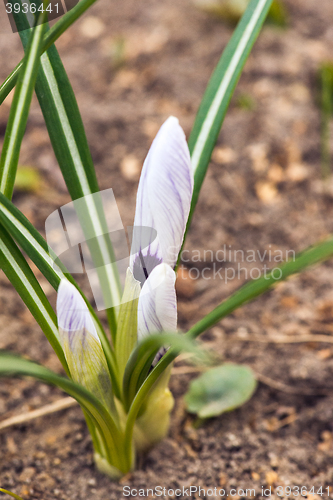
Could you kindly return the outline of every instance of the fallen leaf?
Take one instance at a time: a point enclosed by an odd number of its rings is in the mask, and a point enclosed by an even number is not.
[[[141,168],[141,164],[138,158],[137,159],[134,155],[130,154],[130,155],[125,156],[121,162],[120,167],[122,175],[128,180],[134,181],[138,179],[140,175]]]
[[[303,164],[301,163],[291,163],[288,167],[286,171],[286,177],[289,181],[297,183],[297,182],[301,182],[308,178],[309,176],[309,168]]]
[[[280,299],[280,304],[284,307],[290,309],[296,308],[299,302],[298,298],[294,296],[285,296]]]
[[[278,183],[283,181],[284,179],[284,172],[281,166],[277,164],[272,164],[269,169],[267,174],[267,178],[273,183]]]
[[[252,161],[252,166],[253,170],[257,172],[261,172],[265,171],[268,167],[268,161],[267,156],[268,152],[268,148],[267,144],[263,143],[251,144],[247,149],[250,157]]]
[[[91,39],[95,39],[99,37],[104,31],[105,30],[105,26],[104,24],[98,17],[94,16],[86,16],[82,21],[80,25],[80,30],[81,34],[87,38]]]
[[[217,163],[220,164],[225,164],[234,162],[237,158],[237,155],[235,151],[229,147],[216,147],[213,152],[212,156],[212,160]]]
[[[255,188],[257,196],[259,200],[266,204],[268,204],[272,203],[277,200],[278,195],[278,191],[274,184],[270,182],[260,181],[256,183]]]
[[[321,360],[325,360],[331,358],[332,356],[332,350],[329,348],[325,349],[320,350],[316,353],[317,357]]]
[[[265,476],[267,486],[272,486],[276,484],[279,478],[278,479],[278,474],[274,471],[273,470],[266,472]]]

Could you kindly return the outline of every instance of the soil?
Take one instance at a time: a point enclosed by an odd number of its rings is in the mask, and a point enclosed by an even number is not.
[[[204,344],[215,351],[220,361],[242,362],[253,368],[260,381],[254,397],[240,409],[203,423],[198,429],[193,425],[195,418],[187,413],[182,398],[193,376],[184,361],[176,363],[170,385],[176,400],[169,436],[141,460],[138,469],[115,484],[96,470],[92,460],[92,445],[80,408],[76,406],[0,432],[0,485],[28,499],[94,500],[123,498],[124,485],[137,490],[159,486],[174,489],[194,485],[218,490],[206,492],[206,498],[218,498],[221,487],[234,499],[254,498],[247,491],[230,492],[231,488],[255,489],[255,498],[281,498],[277,486],[314,487],[307,499],[333,498],[333,265],[329,261],[292,278],[230,315],[203,336]],[[319,89],[318,69],[333,54],[333,0],[285,0],[289,15],[288,29],[265,26],[246,65],[225,120],[201,194],[183,257],[183,268],[178,282],[179,324],[184,331],[209,312],[249,277],[265,264],[272,268],[275,256],[301,250],[333,232],[333,190],[331,184],[321,182]],[[132,224],[140,167],[157,129],[169,115],[176,115],[188,136],[202,95],[210,75],[232,33],[233,27],[200,11],[188,0],[158,0],[112,2],[101,0],[56,42],[78,99],[101,188],[113,188],[125,227]],[[38,105],[34,99],[19,163],[37,168],[43,184],[34,194],[15,190],[14,202],[43,234],[46,216],[70,200],[52,151]],[[5,276],[0,274],[0,348],[20,353],[61,373],[61,366],[47,341]],[[60,390],[29,380],[0,380],[0,420],[35,409],[64,397]],[[1,81],[23,55],[17,34],[0,35],[2,51]],[[223,262],[223,250],[259,251],[254,262],[233,254],[230,262]],[[10,96],[0,110],[0,133],[2,142],[10,103]],[[37,276],[54,306],[56,294],[36,269]],[[185,493],[178,498],[199,498],[198,493]],[[305,335],[312,335],[310,342],[300,342]],[[235,270],[235,279],[226,280]],[[283,335],[284,342],[273,343]],[[287,343],[296,337],[299,343]],[[153,492],[143,492],[149,499]],[[174,498],[171,491],[165,497]]]

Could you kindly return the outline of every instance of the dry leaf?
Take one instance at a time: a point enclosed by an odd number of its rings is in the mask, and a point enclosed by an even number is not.
[[[323,349],[319,350],[316,354],[317,356],[320,360],[324,360],[329,359],[332,355],[332,350],[329,348],[325,349]]]
[[[91,39],[95,39],[99,37],[104,31],[105,30],[105,26],[104,24],[98,17],[94,16],[89,16],[85,18],[81,22],[80,26],[80,30],[81,34],[87,38]]]
[[[278,183],[283,181],[284,179],[284,172],[280,165],[276,164],[272,164],[269,169],[267,175],[268,179],[273,183]]]
[[[271,471],[266,472],[265,476],[266,482],[268,486],[272,486],[279,480],[278,475],[275,471],[271,470]]]
[[[280,299],[280,304],[284,307],[290,309],[296,308],[299,303],[299,301],[297,297],[293,296],[285,296]]]
[[[135,156],[130,154],[124,157],[120,165],[121,172],[124,177],[128,180],[134,181],[138,179],[140,175],[141,168],[141,164],[139,160]]]
[[[256,183],[255,188],[257,196],[263,203],[268,204],[272,203],[277,200],[276,199],[278,195],[278,191],[273,183],[269,182],[261,181]]]
[[[267,144],[261,143],[257,143],[259,144],[254,144],[250,145],[247,149],[248,149],[249,155],[252,161],[252,166],[253,170],[257,172],[261,172],[265,171],[268,167],[268,162],[267,157],[268,149]]]
[[[305,180],[305,179],[309,177],[309,171],[308,167],[301,163],[291,163],[288,167],[286,171],[286,178],[292,182],[301,182]]]
[[[213,152],[212,155],[212,160],[215,162],[219,164],[225,164],[234,162],[237,158],[237,155],[235,151],[229,147],[216,147]]]

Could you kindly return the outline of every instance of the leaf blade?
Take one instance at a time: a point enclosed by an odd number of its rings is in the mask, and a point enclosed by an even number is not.
[[[98,208],[91,195],[100,191],[82,120],[74,93],[56,47],[52,45],[41,57],[41,63],[38,74],[35,88],[54,151],[72,200],[82,199],[86,201],[86,208],[83,214],[84,223],[82,227],[84,231],[93,232],[103,235],[102,239],[97,237],[92,256],[95,261],[104,262],[103,268],[98,267],[97,271],[106,306],[107,315],[112,332],[116,332],[116,313],[114,308],[108,306],[108,304],[119,304],[121,300],[121,290],[119,276],[104,214]],[[21,9],[19,14],[13,14],[21,39],[24,49],[26,49],[31,28],[27,17]],[[78,213],[79,219],[82,213]]]
[[[18,248],[12,239],[5,230],[1,229],[0,242],[0,261],[1,267],[37,321],[61,362],[67,373],[69,373],[68,366],[59,339],[56,317],[54,312],[49,302],[29,266]]]
[[[230,100],[250,51],[259,33],[273,0],[250,0],[245,12],[235,30],[216,67],[208,84],[197,114],[189,140],[189,146],[194,174],[194,186],[191,207],[184,239],[189,228],[207,170],[212,152],[219,134]]]
[[[28,118],[29,111],[40,62],[40,55],[43,35],[45,27],[44,22],[47,16],[47,12],[45,9],[40,15],[38,19],[39,24],[32,30],[27,45],[27,49],[19,75],[17,85],[15,91],[5,134],[4,142],[0,162],[0,191],[4,193],[8,198],[12,197],[20,150]]]
[[[256,280],[249,281],[235,292],[201,320],[192,327],[186,334],[194,338],[210,328],[226,316],[245,303],[254,299],[266,291],[278,282],[286,279],[290,276],[297,273],[310,266],[328,259],[333,256],[333,238],[331,237],[323,242],[309,247],[295,257],[294,259],[275,269],[280,269],[279,277],[275,278],[272,273],[268,273]]]
[[[119,430],[111,415],[97,398],[82,386],[70,380],[60,376],[40,365],[36,363],[2,351],[0,351],[0,377],[21,376],[30,376],[52,385],[56,385],[78,401],[81,406],[91,415],[94,421],[102,432],[107,444],[110,448],[108,451],[110,461],[116,456],[119,461],[119,468],[127,472],[126,467],[121,448],[121,435]]]

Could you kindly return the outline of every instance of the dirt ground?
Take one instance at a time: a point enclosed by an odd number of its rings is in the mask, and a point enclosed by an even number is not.
[[[136,489],[160,486],[173,489],[194,486],[217,489],[217,493],[206,491],[200,498],[219,498],[218,490],[222,488],[235,500],[254,498],[249,492],[230,492],[231,488],[255,489],[255,498],[287,498],[277,494],[276,486],[315,487],[308,499],[333,497],[333,266],[329,261],[279,285],[271,292],[235,312],[202,337],[222,360],[249,364],[260,379],[255,396],[241,409],[204,423],[198,430],[192,426],[194,418],[186,412],[182,398],[193,375],[177,363],[170,384],[176,400],[169,436],[144,459],[137,470],[116,484],[96,471],[92,459],[92,445],[79,407],[74,407],[0,432],[0,485],[29,499],[55,500],[121,499],[124,485]],[[333,232],[333,188],[322,186],[320,164],[320,115],[318,107],[318,67],[333,54],[333,0],[285,0],[290,16],[287,30],[265,26],[248,61],[225,120],[201,194],[184,255],[182,277],[178,285],[180,328],[186,330],[241,285],[251,270],[264,266],[257,253],[256,262],[242,261],[240,252],[231,262],[221,262],[221,249],[266,252],[264,263],[271,267],[275,255],[302,249]],[[190,0],[100,1],[56,43],[78,99],[101,188],[114,190],[125,226],[133,222],[137,184],[143,159],[159,126],[171,114],[178,117],[188,136],[201,98],[211,73],[232,32],[232,27],[196,9]],[[21,165],[34,166],[41,174],[42,186],[35,194],[15,191],[14,202],[44,235],[45,218],[69,199],[52,151],[38,105],[34,99],[20,160]],[[0,274],[0,348],[20,353],[61,373],[60,364],[31,315],[5,277]],[[28,380],[0,380],[0,420],[35,409],[64,397],[60,390]],[[0,76],[3,80],[23,54],[17,34],[0,36],[2,50]],[[0,141],[3,141],[10,99],[0,109]],[[36,270],[49,299],[55,304],[55,293]],[[178,498],[198,498],[198,493],[186,496],[186,492]],[[235,278],[227,282],[225,273],[234,274]],[[311,334],[310,342],[300,341]]]

